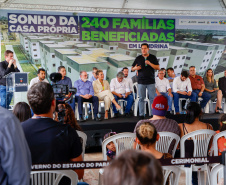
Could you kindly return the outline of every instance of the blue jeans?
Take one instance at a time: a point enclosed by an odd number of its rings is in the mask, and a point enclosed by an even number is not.
[[[144,116],[144,100],[146,97],[146,88],[148,91],[148,95],[150,103],[150,106],[152,106],[153,100],[154,100],[155,92],[155,84],[138,84],[138,88],[139,100],[139,116]],[[149,106],[150,110],[152,110],[152,107],[150,107]]]
[[[0,106],[5,108],[9,109],[9,106],[11,102],[13,95],[13,93],[11,92],[7,92],[6,94],[6,86],[0,85]]]
[[[172,111],[172,103],[173,97],[172,97],[167,93],[161,92],[161,94],[167,98],[168,102],[168,107],[169,105],[168,111]],[[157,94],[156,95],[157,97]]]
[[[179,94],[177,93],[173,93],[174,98],[174,102],[175,112],[178,113],[179,111],[179,98],[186,98],[186,99],[190,98],[192,102],[196,102],[197,98],[197,97],[196,93],[192,92],[191,95],[191,96]]]
[[[118,100],[122,99],[128,102],[127,103],[125,110],[125,113],[129,113],[133,104],[134,100],[133,95],[129,94],[127,98],[119,98],[118,96],[114,95],[115,101],[118,102]],[[117,111],[115,105],[112,103],[114,113],[115,113],[119,112]]]
[[[201,98],[203,99],[200,103],[201,108],[204,108],[210,99],[211,98],[211,94],[207,92],[204,91],[202,94]],[[198,102],[198,98],[199,96],[198,95],[200,91],[201,90],[193,90],[192,92],[196,93],[197,94],[197,98],[196,102]]]

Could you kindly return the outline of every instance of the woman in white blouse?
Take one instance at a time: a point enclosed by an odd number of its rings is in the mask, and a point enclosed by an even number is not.
[[[110,90],[110,87],[108,81],[104,80],[104,75],[102,70],[97,70],[96,74],[97,76],[97,80],[93,82],[94,95],[98,97],[100,99],[98,100],[104,101],[105,105],[105,118],[103,119],[108,119],[108,111],[110,107],[111,103],[111,102],[115,104],[117,110],[120,110],[121,108],[121,106],[116,102],[114,97]]]

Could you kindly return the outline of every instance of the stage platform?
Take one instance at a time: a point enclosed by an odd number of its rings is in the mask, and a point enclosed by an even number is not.
[[[134,128],[136,124],[139,120],[139,117],[136,117],[126,118],[122,116],[118,118],[111,118],[107,120],[104,120],[104,119],[100,122],[92,121],[94,120],[90,119],[85,122],[79,123],[79,124],[84,132],[86,133],[88,137],[87,142],[87,148],[92,147],[100,147],[101,145],[103,136],[110,131],[118,133],[125,132],[133,132]],[[222,114],[214,114],[208,113],[210,114],[204,114],[202,115],[200,120],[206,123],[210,123],[213,127],[214,131],[219,129],[219,125],[218,121]],[[173,119],[179,123],[183,123],[185,118],[185,114],[180,114],[182,115],[170,115],[166,117],[172,119]],[[149,119],[149,117],[145,117],[145,119]]]

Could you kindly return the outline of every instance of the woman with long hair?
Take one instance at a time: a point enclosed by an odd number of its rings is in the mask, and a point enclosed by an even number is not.
[[[214,74],[212,69],[208,69],[206,73],[206,75],[203,79],[205,84],[205,91],[209,93],[210,93],[211,97],[212,102],[213,100],[214,102],[217,97],[217,99],[215,111],[215,113],[219,113],[223,111],[221,106],[222,98],[223,94],[222,96],[222,91],[218,89],[216,82],[214,78]]]
[[[14,106],[13,110],[13,114],[21,121],[19,122],[23,122],[29,119],[30,117],[31,119],[31,110],[29,106],[26,102],[19,102]]]

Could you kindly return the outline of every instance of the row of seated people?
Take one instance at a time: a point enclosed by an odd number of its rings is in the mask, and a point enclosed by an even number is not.
[[[198,102],[198,98],[201,97],[202,99],[200,103],[201,107],[204,109],[209,100],[214,101],[217,99],[215,109],[215,113],[220,113],[223,111],[221,105],[222,97],[226,97],[225,89],[224,85],[225,77],[219,79],[219,88],[217,87],[216,80],[214,80],[214,74],[212,69],[208,69],[204,78],[196,74],[196,70],[194,66],[190,66],[189,71],[189,75],[186,71],[182,71],[180,76],[176,76],[172,67],[167,69],[168,79],[164,77],[165,75],[165,69],[160,69],[158,72],[158,77],[156,77],[156,91],[157,95],[161,94],[167,97],[169,106],[169,111],[173,110],[172,109],[172,100],[174,100],[174,105],[176,114],[179,114],[179,98],[189,99],[194,102]]]

